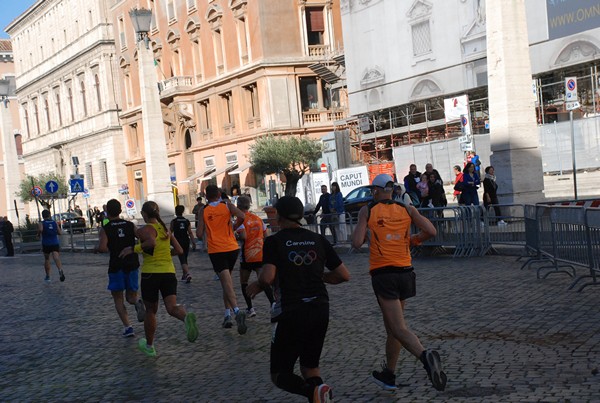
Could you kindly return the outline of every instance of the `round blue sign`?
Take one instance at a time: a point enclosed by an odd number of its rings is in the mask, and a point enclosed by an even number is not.
[[[576,85],[575,81],[573,79],[569,79],[567,83],[567,89],[568,87],[569,91],[573,91],[575,89]]]
[[[468,122],[467,119],[467,117],[466,116],[462,116],[461,119],[462,126],[466,126]]]
[[[51,180],[47,182],[46,181],[45,187],[46,191],[51,194],[53,194],[57,192],[58,190],[58,183],[55,181]]]

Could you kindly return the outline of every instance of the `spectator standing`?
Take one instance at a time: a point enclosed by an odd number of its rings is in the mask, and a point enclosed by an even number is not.
[[[339,186],[338,182],[332,182],[331,187],[330,206],[333,222],[338,222],[339,224],[336,229],[339,229],[339,234],[338,241],[341,237],[341,241],[345,241],[347,238],[346,225],[345,214],[344,201]],[[336,245],[337,241],[335,239],[333,245]]]
[[[420,180],[417,184],[417,188],[420,202],[419,207],[428,207],[429,199],[429,176],[427,173],[423,173],[420,178]]]
[[[83,211],[81,209],[79,205],[76,205],[74,209],[74,212],[80,216],[83,216]]]
[[[94,209],[90,206],[87,212],[88,222],[91,230],[94,227],[95,213]]]
[[[387,335],[386,346],[386,360],[382,366],[382,371],[373,371],[372,375],[375,382],[386,390],[397,390],[395,370],[402,346],[421,361],[434,388],[441,391],[445,389],[447,379],[442,367],[439,352],[425,349],[416,335],[409,329],[404,315],[406,299],[416,296],[416,279],[410,253],[410,246],[418,245],[436,235],[435,227],[412,206],[403,206],[391,200],[394,182],[391,176],[381,173],[372,181],[374,202],[361,208],[356,228],[352,235],[352,247],[359,249],[365,241],[368,229],[370,233],[370,264],[369,271],[373,288],[381,310]],[[412,223],[420,230],[417,234],[409,235]]]
[[[3,219],[2,232],[4,240],[4,244],[7,251],[5,256],[10,257],[14,256],[14,247],[12,237],[14,230],[13,225],[6,215]]]
[[[475,168],[474,163],[470,162],[466,164],[465,169],[463,173],[463,188],[461,196],[462,203],[467,206],[472,205],[479,206],[479,199],[478,195],[477,190],[481,184],[479,176],[475,172]]]
[[[320,228],[321,235],[325,236],[326,228],[329,228],[332,234],[333,238],[333,244],[337,244],[337,235],[334,223],[332,223],[333,221],[331,209],[331,201],[330,203],[331,196],[328,192],[326,185],[321,185],[321,191],[322,193],[316,206],[312,214],[316,215],[320,209],[322,209],[322,213],[321,217]]]
[[[417,167],[415,164],[411,164],[409,168],[409,172],[404,178],[404,184],[406,191],[412,199],[412,204],[416,206],[420,206],[420,199],[419,190],[417,189],[417,185],[421,179],[421,173],[417,171]]]
[[[499,203],[497,194],[497,190],[498,186],[496,180],[495,171],[493,166],[489,166],[485,168],[485,177],[483,181],[484,192],[483,197],[484,205],[487,210],[490,205],[493,205],[498,226],[499,225],[506,225],[507,223],[501,219],[501,211],[498,205]]]
[[[6,244],[4,240],[4,229],[3,231],[4,225],[4,220],[2,216],[0,216],[0,242],[2,242],[2,249],[6,249]]]
[[[455,187],[458,182],[462,182],[463,178],[463,174],[460,166],[456,164],[453,168],[455,176],[455,178],[454,183]],[[454,189],[453,196],[453,200],[457,200],[458,198],[458,204],[462,204],[460,194],[461,196],[461,191],[456,189]]]
[[[299,199],[295,197],[283,196],[276,204],[277,220],[281,230],[266,239],[264,247],[263,264],[258,281],[248,285],[248,292],[251,297],[273,284],[275,291],[276,300],[273,306],[271,321],[274,325],[271,344],[270,365],[271,380],[279,388],[291,393],[304,396],[312,403],[330,402],[332,398],[331,388],[321,378],[319,363],[329,320],[329,298],[325,283],[337,284],[350,280],[350,274],[330,243],[323,236],[301,227],[300,222],[304,214],[304,207]],[[299,358],[302,377],[294,373],[295,363]],[[325,266],[330,270],[325,273]]]

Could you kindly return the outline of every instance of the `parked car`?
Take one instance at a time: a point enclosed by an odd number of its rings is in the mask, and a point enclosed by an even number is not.
[[[60,224],[63,230],[67,232],[71,230],[74,232],[78,231],[82,232],[86,232],[86,222],[85,218],[73,212],[67,212],[65,213],[58,213],[53,216],[54,221]]]
[[[349,192],[344,199],[344,207],[346,212],[348,216],[352,218],[352,221],[356,221],[357,216],[360,209],[364,206],[373,201],[372,185],[364,185],[366,186],[361,186],[354,189]]]

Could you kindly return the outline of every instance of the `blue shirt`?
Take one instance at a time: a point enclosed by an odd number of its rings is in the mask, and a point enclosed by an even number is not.
[[[46,245],[48,246],[55,245],[59,245],[58,230],[58,225],[53,219],[47,219],[42,221],[43,228],[42,233],[42,245]]]

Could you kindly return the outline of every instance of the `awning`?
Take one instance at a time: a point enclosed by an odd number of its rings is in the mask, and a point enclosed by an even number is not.
[[[239,174],[245,171],[251,167],[253,165],[249,162],[245,164],[230,172],[229,173],[230,175]]]
[[[204,175],[204,177],[200,178],[201,181],[208,180],[212,179],[221,174],[237,167],[239,165],[236,163],[232,163],[234,164],[229,164],[224,167],[218,169],[212,173],[208,175]]]
[[[206,170],[198,172],[184,179],[185,180],[178,181],[178,183],[187,183],[197,178],[202,177],[203,177],[210,174],[211,172],[215,170],[215,167],[210,167],[212,168],[207,168]]]

